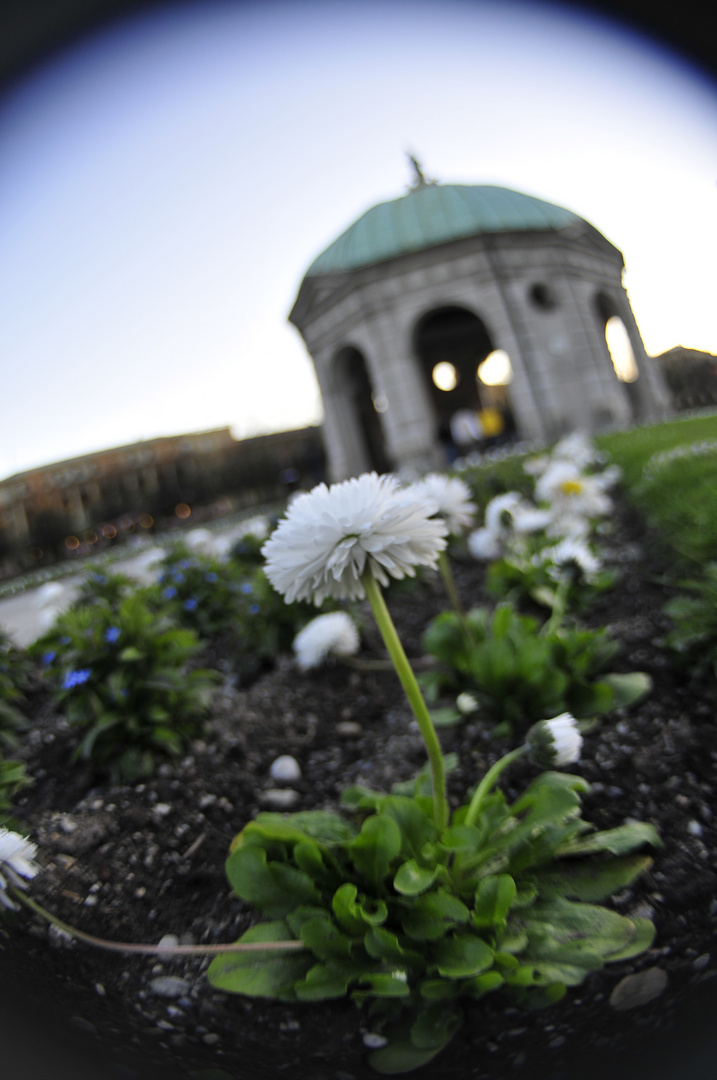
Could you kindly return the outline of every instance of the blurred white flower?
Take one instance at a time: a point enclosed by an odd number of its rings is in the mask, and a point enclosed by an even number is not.
[[[467,715],[478,710],[479,706],[478,700],[473,695],[468,692],[463,692],[456,698],[456,706],[459,712],[463,715]]]
[[[607,514],[612,508],[611,500],[605,493],[602,487],[592,476],[584,475],[576,465],[567,461],[556,461],[537,479],[535,490],[536,501],[549,503],[556,515],[593,518]]]
[[[600,454],[587,434],[580,431],[575,431],[559,440],[554,447],[550,455],[553,461],[567,461],[575,465],[578,469],[583,470],[600,459]]]
[[[529,505],[521,494],[515,491],[511,491],[494,497],[487,505],[485,511],[485,527],[491,531],[498,534],[511,531],[513,527],[514,512]]]
[[[470,553],[474,558],[480,561],[490,561],[500,558],[503,552],[501,534],[484,527],[472,532],[467,539],[467,546]]]
[[[31,879],[38,873],[40,868],[33,860],[37,850],[37,846],[17,834],[0,826],[0,905],[13,909],[18,907],[7,895],[8,884],[20,889],[26,888],[24,879]]]
[[[437,514],[445,520],[451,534],[459,534],[472,525],[477,507],[471,500],[471,493],[469,487],[462,479],[438,473],[431,473],[412,485],[410,489],[413,495],[420,500],[425,497],[437,504]]]
[[[211,531],[205,528],[196,528],[187,532],[183,538],[186,546],[190,551],[202,554],[208,554],[211,550],[214,537]]]
[[[149,585],[157,580],[160,571],[159,567],[167,554],[166,550],[158,546],[154,546],[142,552],[130,560],[121,564],[119,568],[129,577],[141,584]]]
[[[573,567],[577,568],[584,580],[589,581],[600,571],[602,564],[600,560],[583,540],[575,537],[567,537],[553,547],[543,549],[540,553],[541,562],[553,564],[548,571],[552,577],[557,578],[561,577]]]
[[[553,718],[538,722],[530,728],[526,741],[532,759],[541,768],[561,767],[576,762],[580,757],[583,741],[576,720],[568,711]]]
[[[330,653],[342,656],[354,655],[359,649],[360,643],[358,631],[352,619],[347,613],[339,611],[319,615],[305,626],[297,635],[293,642],[293,649],[296,655],[297,664],[303,672],[324,663]]]
[[[271,583],[288,601],[307,600],[319,605],[327,597],[342,599],[363,599],[365,595],[361,576],[367,567],[381,585],[388,585],[390,576],[397,579],[415,575],[415,567],[421,565],[435,567],[439,552],[446,547],[447,526],[442,519],[430,517],[438,508],[430,499],[417,502],[410,489],[402,490],[393,476],[379,476],[373,472],[328,487],[323,483],[292,501],[285,516],[261,550],[266,560],[265,572]]]
[[[514,531],[521,535],[543,531],[548,527],[553,519],[551,512],[545,509],[537,508],[526,502],[514,508],[512,512],[512,520]]]
[[[548,454],[542,454],[526,460],[523,465],[523,469],[526,474],[536,477],[541,475],[549,466],[552,460]]]

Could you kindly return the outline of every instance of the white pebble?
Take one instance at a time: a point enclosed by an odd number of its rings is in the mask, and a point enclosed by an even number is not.
[[[169,804],[160,802],[155,805],[152,809],[153,814],[159,817],[163,817],[168,815],[172,810],[172,806]]]
[[[687,830],[690,835],[697,837],[701,837],[703,833],[703,829],[700,823],[695,820],[691,820],[687,826]]]
[[[299,793],[289,787],[282,789],[268,789],[259,796],[261,802],[266,805],[278,810],[287,810],[292,808],[299,801],[300,797]]]
[[[387,1045],[388,1039],[379,1034],[373,1033],[363,1033],[363,1042],[366,1047],[370,1049],[379,1049]]]
[[[174,934],[165,934],[160,940],[157,947],[159,952],[171,951],[179,945],[179,940]]]
[[[289,755],[283,755],[274,760],[270,768],[270,775],[274,781],[289,783],[297,781],[301,778],[301,768],[295,758]]]

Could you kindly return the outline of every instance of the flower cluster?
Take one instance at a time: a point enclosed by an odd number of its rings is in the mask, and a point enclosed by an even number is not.
[[[365,593],[362,576],[367,569],[381,585],[387,586],[391,577],[397,579],[415,575],[416,566],[436,566],[439,553],[446,547],[447,526],[442,519],[433,517],[438,508],[436,503],[426,498],[417,499],[412,489],[402,489],[395,477],[370,473],[328,487],[323,483],[292,501],[285,516],[261,549],[266,559],[265,573],[274,587],[287,601],[304,600],[320,605],[327,596],[337,599],[364,599]]]
[[[514,490],[495,497],[486,507],[484,525],[468,536],[468,549],[477,560],[494,561],[504,558],[530,561],[537,566],[553,565],[550,576],[557,580],[563,576],[563,568],[571,562],[582,571],[584,581],[590,580],[600,569],[600,562],[589,546],[588,541],[595,521],[609,513],[613,505],[607,491],[620,477],[620,471],[614,467],[588,473],[600,462],[600,456],[586,437],[578,432],[558,442],[551,453],[526,461],[524,471],[535,478],[534,502]]]

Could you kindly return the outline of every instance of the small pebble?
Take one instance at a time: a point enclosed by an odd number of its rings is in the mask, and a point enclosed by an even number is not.
[[[376,1033],[363,1033],[363,1042],[366,1047],[370,1049],[380,1049],[388,1044],[388,1039],[381,1035]]]
[[[293,783],[301,778],[301,769],[297,760],[293,757],[289,755],[282,755],[273,761],[269,770],[271,778],[275,781],[281,783]]]
[[[703,833],[703,828],[701,824],[695,820],[691,820],[687,826],[687,832],[691,835],[697,837],[701,837]]]
[[[626,976],[614,987],[609,1000],[611,1007],[618,1011],[624,1011],[644,1005],[655,999],[665,990],[668,980],[666,972],[658,967],[653,967],[632,975]]]
[[[95,983],[95,989],[98,994],[103,997],[106,996],[106,991],[104,986],[100,983]]]
[[[160,976],[150,980],[149,987],[151,992],[160,997],[174,998],[178,998],[187,993],[190,988],[186,980],[173,976]]]
[[[692,965],[695,969],[700,970],[706,967],[709,963],[711,959],[711,953],[704,953],[699,956],[693,960]]]
[[[362,725],[356,721],[346,720],[336,724],[334,729],[337,735],[346,738],[351,738],[360,736],[363,731]]]
[[[177,936],[172,934],[165,934],[160,940],[158,944],[158,949],[160,953],[164,951],[170,951],[180,944]]]
[[[220,1040],[220,1036],[215,1033],[208,1033],[202,1036],[202,1041],[207,1045],[216,1045]]]
[[[284,788],[282,789],[269,789],[263,792],[259,795],[259,799],[262,804],[266,805],[278,810],[288,810],[297,804],[300,799],[299,793],[290,788]]]
[[[172,810],[172,806],[169,804],[160,802],[155,805],[152,809],[152,813],[158,817],[164,817],[168,815]]]

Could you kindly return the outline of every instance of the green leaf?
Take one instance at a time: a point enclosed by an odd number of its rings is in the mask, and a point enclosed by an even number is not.
[[[651,865],[652,859],[646,855],[628,855],[620,858],[591,859],[572,863],[553,863],[549,867],[534,871],[531,876],[543,897],[558,896],[592,902],[604,900],[627,886]]]
[[[392,817],[381,814],[372,816],[366,819],[359,834],[348,847],[349,854],[356,868],[374,885],[378,885],[387,877],[392,862],[400,854],[402,843],[401,831]]]
[[[403,946],[396,934],[382,927],[372,927],[365,932],[364,939],[364,946],[369,956],[377,960],[383,960],[394,966],[401,968],[411,967],[423,971],[425,967],[425,959],[422,953]]]
[[[267,852],[257,845],[246,845],[235,850],[226,862],[227,877],[236,894],[254,905],[263,913],[271,917],[282,917],[300,904],[310,905],[320,902],[321,897],[310,877],[302,871],[287,864],[267,862]]]
[[[300,937],[317,958],[325,960],[347,957],[351,955],[352,940],[335,927],[327,911],[324,916],[311,918],[304,922],[300,931]]]
[[[221,954],[213,959],[207,971],[207,976],[211,985],[218,989],[248,996],[275,998],[286,1000],[294,1000],[293,984],[305,975],[314,961],[309,953],[293,951],[280,952],[268,951]],[[281,920],[259,924],[249,929],[239,938],[239,942],[269,942],[290,940],[292,936],[287,924]]]
[[[485,941],[475,935],[458,933],[450,935],[437,942],[430,950],[431,962],[436,965],[440,974],[445,977],[455,979],[466,978],[480,974],[493,965],[493,951]]]
[[[422,802],[414,798],[393,795],[387,797],[381,807],[381,814],[393,819],[399,827],[401,840],[400,853],[406,859],[420,859],[426,845],[437,839],[437,831],[433,821],[422,808]]]
[[[503,975],[499,971],[491,970],[475,977],[468,982],[463,984],[465,992],[476,998],[479,998],[503,985],[505,980]]]
[[[145,655],[144,653],[134,646],[128,646],[119,652],[119,660],[127,662],[135,662],[144,659]]]
[[[400,970],[388,973],[379,972],[362,975],[359,980],[360,989],[351,996],[359,1002],[367,997],[378,997],[403,998],[412,995],[407,982],[406,973]]]
[[[438,867],[429,868],[420,866],[414,858],[401,865],[394,878],[394,888],[403,895],[418,895],[426,891],[434,882],[438,873]]]
[[[658,847],[662,845],[659,835],[652,824],[645,822],[634,822],[612,829],[594,833],[587,836],[571,839],[560,847],[557,853],[560,857],[607,851],[615,855],[626,854],[646,844]]]
[[[649,674],[637,671],[628,673],[615,673],[604,675],[601,680],[605,682],[612,688],[615,707],[625,707],[635,703],[649,694],[653,686],[653,680]]]
[[[507,915],[517,896],[517,890],[515,882],[511,876],[507,874],[487,876],[480,880],[476,889],[472,920],[473,924],[479,927],[492,927],[504,924]]]
[[[383,1075],[396,1075],[411,1072],[430,1062],[440,1051],[443,1047],[427,1050],[420,1050],[411,1042],[409,1038],[393,1041],[386,1046],[368,1055],[368,1061],[372,1069]]]
[[[462,713],[452,706],[447,706],[436,709],[429,710],[430,716],[435,728],[456,726],[462,722],[464,718]]]
[[[317,1001],[344,997],[347,993],[348,985],[351,980],[351,974],[338,965],[328,962],[324,964],[316,964],[307,971],[304,979],[295,983],[294,989],[297,999],[303,1001]]]
[[[606,956],[606,962],[616,962],[636,956],[650,948],[655,938],[656,928],[650,920],[645,918],[635,918],[630,920],[634,925],[635,931],[632,940],[623,948]]]
[[[455,1006],[443,1004],[435,1004],[421,1011],[411,1026],[410,1032],[411,1042],[420,1049],[442,1049],[451,1040],[462,1023],[463,1015],[460,1009]]]
[[[358,894],[357,888],[353,883],[346,882],[337,889],[332,899],[332,909],[340,925],[351,934],[363,933],[367,926],[378,926],[384,923],[388,915],[388,908],[383,900],[367,897],[363,894]]]
[[[468,908],[456,897],[440,888],[434,892],[427,893],[420,896],[408,907],[401,919],[404,931],[409,937],[415,940],[436,941],[450,929],[467,922],[469,918]]]

